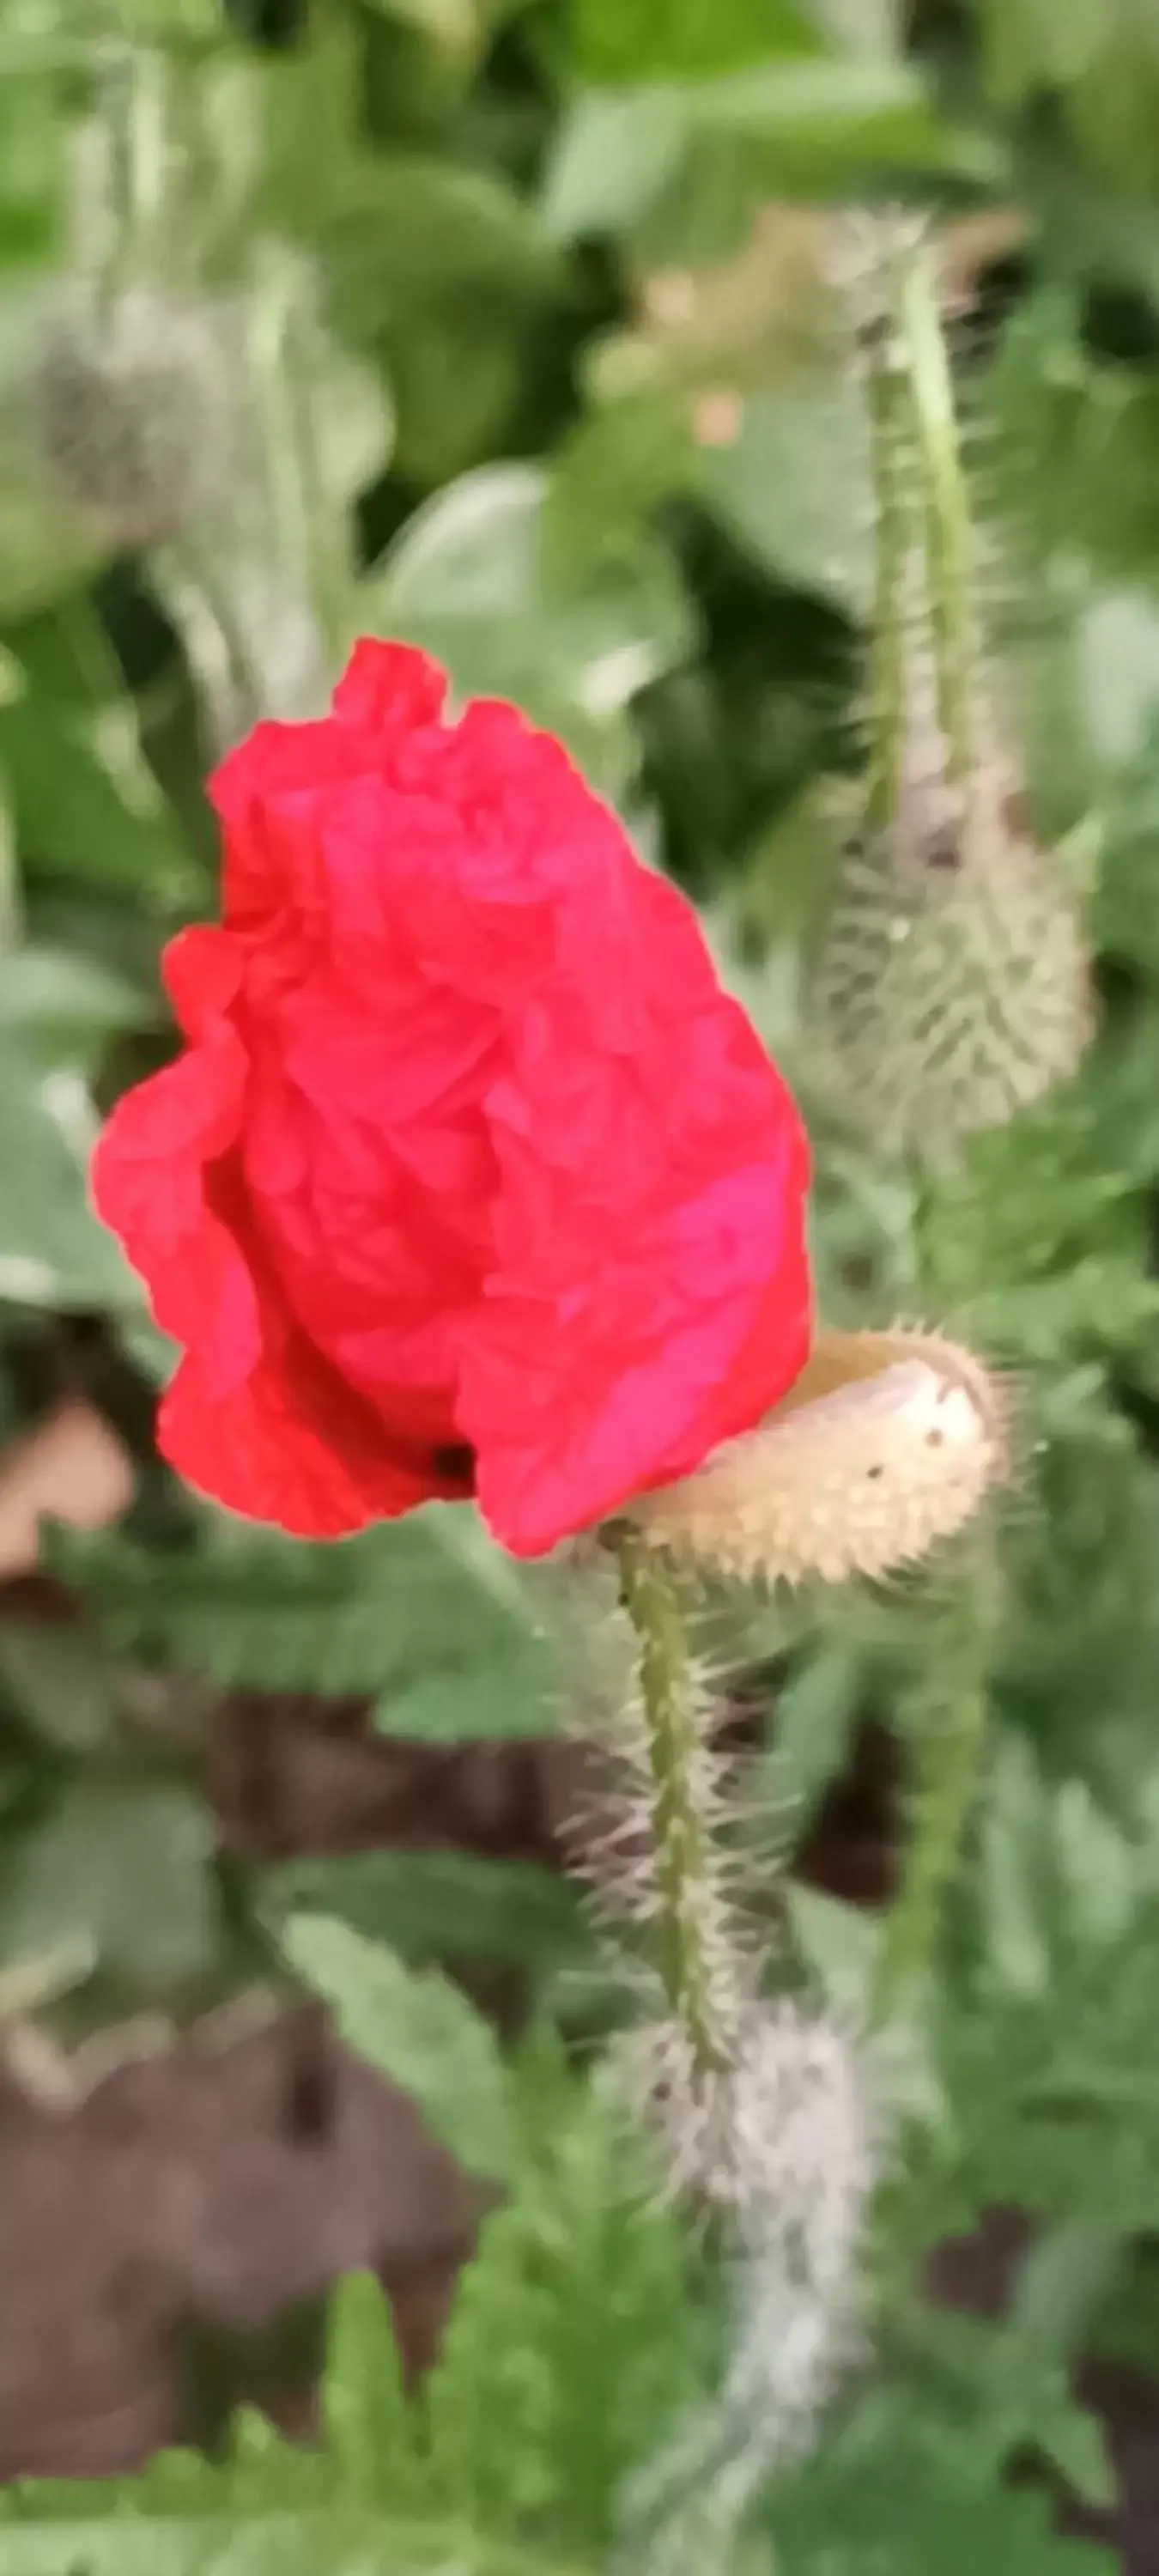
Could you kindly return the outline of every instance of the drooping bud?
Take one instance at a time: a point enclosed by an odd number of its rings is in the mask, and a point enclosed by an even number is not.
[[[101,530],[117,544],[139,546],[162,542],[184,531],[228,491],[237,435],[225,317],[212,306],[138,284],[109,299],[81,302],[57,316],[47,334],[32,377],[31,399],[34,424],[45,456],[67,497],[89,511]]]
[[[859,833],[846,845],[815,985],[816,1032],[826,1072],[838,1071],[845,1100],[882,1149],[945,1157],[966,1134],[1007,1120],[1075,1070],[1091,1033],[1090,983],[1076,895],[1055,855],[1039,847],[1029,827],[1016,771],[995,752],[980,761],[967,786],[956,787],[946,775],[940,735],[933,729],[907,735],[900,768],[897,809],[891,823]]]
[[[843,1580],[853,1575],[875,1578],[915,1563],[968,1523],[1007,1470],[1007,1425],[1000,1387],[973,1355],[934,1334],[824,1332],[789,1395],[754,1429],[722,1447],[694,1474],[635,1503],[632,1515],[644,1538],[708,1573],[749,1581]]]

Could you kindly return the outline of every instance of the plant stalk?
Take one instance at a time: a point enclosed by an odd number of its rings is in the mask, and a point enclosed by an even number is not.
[[[650,1821],[656,1903],[656,1962],[668,2009],[689,2042],[696,2075],[705,2078],[723,2071],[731,2061],[727,2020],[720,2010],[720,1964],[710,1953],[709,1923],[719,1870],[710,1823],[699,1796],[697,1774],[703,1723],[694,1659],[677,1586],[662,1557],[629,1529],[618,1542],[623,1603],[637,1639],[639,1686],[651,1789]]]

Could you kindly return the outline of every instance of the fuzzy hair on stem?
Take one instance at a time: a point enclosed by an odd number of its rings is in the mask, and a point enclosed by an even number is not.
[[[846,289],[865,406],[874,505],[876,576],[865,724],[867,755],[860,822],[842,851],[831,915],[813,978],[814,1036],[822,1076],[836,1068],[843,1104],[885,1150],[951,1160],[963,1135],[999,1123],[1074,1071],[1091,1033],[1090,983],[1078,903],[1064,866],[1033,836],[1022,775],[998,715],[1010,692],[989,654],[985,597],[993,581],[994,550],[976,526],[940,297],[937,256],[924,228],[906,216],[862,220]]]
[[[643,1828],[626,1910],[648,1926],[650,1958],[671,2020],[682,2036],[693,2082],[705,2086],[730,2066],[735,2048],[738,2001],[738,1963],[717,1838],[717,1765],[711,1744],[712,1709],[702,1687],[677,1581],[633,1527],[626,1527],[619,1538],[618,1559],[623,1607],[636,1641],[633,1686],[616,1730],[616,1752],[635,1793],[623,1805],[623,1823]]]
[[[671,2446],[630,2488],[624,2500],[619,2566],[645,2567],[655,2576],[699,2576],[730,2563],[730,2547],[743,2512],[763,2482],[811,2448],[821,2414],[858,2345],[860,2247],[865,2211],[880,2161],[866,2070],[853,2043],[827,2016],[786,2002],[752,2008],[745,2024],[720,2117],[730,2155],[734,2310],[729,2362],[718,2398],[694,2417]],[[661,2033],[654,2035],[654,2062],[669,2060]]]

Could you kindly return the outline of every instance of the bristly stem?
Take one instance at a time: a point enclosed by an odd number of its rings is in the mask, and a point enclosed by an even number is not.
[[[630,1529],[618,1541],[622,1597],[639,1649],[638,1677],[651,1792],[650,1820],[655,1908],[656,1963],[668,2010],[688,2041],[696,2074],[705,2078],[723,2071],[730,2061],[729,2032],[720,2011],[720,1963],[712,1954],[711,1923],[720,1868],[710,1822],[698,1791],[704,1720],[694,1659],[678,1588],[663,1558]]]
[[[897,826],[902,796],[901,763],[912,698],[907,659],[915,650],[928,653],[944,774],[969,804],[983,746],[976,740],[977,665],[972,527],[951,369],[939,301],[935,251],[921,230],[903,221],[885,232],[881,263],[886,322],[869,385],[877,544],[870,808],[875,827],[887,833]],[[993,1565],[984,1533],[958,1551],[933,1610],[932,1629],[920,1642],[921,1668],[909,1701],[908,1750],[913,1777],[912,1808],[897,1897],[885,1927],[873,1999],[874,2016],[882,2021],[914,1999],[932,1965],[941,1932],[944,1896],[955,1869],[985,1753]],[[917,1172],[915,1243],[919,1291],[933,1312],[940,1306],[940,1266],[928,1176]],[[907,630],[915,608],[925,631],[918,639]]]
[[[948,779],[968,791],[977,755],[973,722],[976,682],[976,640],[973,599],[974,563],[969,497],[964,471],[951,369],[941,314],[934,252],[928,242],[912,238],[897,251],[893,269],[895,326],[900,339],[909,394],[914,467],[919,478],[924,525],[925,577],[935,669],[936,701]]]
[[[873,356],[867,387],[876,553],[872,639],[870,653],[870,764],[866,818],[871,831],[887,831],[896,816],[900,794],[907,714],[906,666],[909,571],[913,555],[910,408],[905,358],[899,333],[888,319]]]
[[[910,1827],[897,1896],[885,1926],[872,1999],[875,2019],[882,2024],[917,1996],[935,1958],[942,1926],[945,1895],[957,1867],[984,1760],[988,1714],[987,1680],[991,1632],[992,1568],[984,1539],[976,1539],[957,1564],[935,1615],[933,1633],[924,1642],[922,1673],[910,1697],[908,1730],[913,1777]]]

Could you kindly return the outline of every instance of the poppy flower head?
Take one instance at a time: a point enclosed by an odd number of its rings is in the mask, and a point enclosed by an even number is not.
[[[224,833],[223,920],[175,939],[164,968],[185,1051],[119,1102],[96,1151],[95,1201],[148,1284],[157,1320],[184,1352],[160,1411],[160,1446],[189,1482],[234,1510],[308,1537],[331,1537],[434,1498],[475,1495],[494,1532],[514,1553],[536,1555],[642,1493],[686,1474],[783,1396],[808,1356],[810,1299],[804,1225],[808,1149],[792,1098],[738,1005],[722,991],[691,906],[645,866],[560,746],[503,703],[475,702],[448,724],[443,673],[417,650],[361,642],[322,722],[259,726],[210,783]]]

